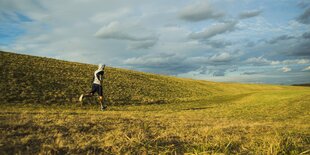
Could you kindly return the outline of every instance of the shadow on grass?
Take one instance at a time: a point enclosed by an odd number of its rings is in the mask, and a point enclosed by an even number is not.
[[[202,110],[214,108],[216,107],[198,107],[196,108],[192,108],[180,109],[183,110]]]

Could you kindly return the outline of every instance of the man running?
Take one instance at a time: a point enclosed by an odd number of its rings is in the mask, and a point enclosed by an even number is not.
[[[101,108],[102,112],[105,108],[106,110],[106,105],[103,105],[103,93],[102,84],[101,84],[103,80],[104,76],[104,71],[105,65],[99,64],[98,66],[98,70],[95,71],[94,74],[93,78],[92,87],[91,91],[87,94],[83,94],[79,97],[79,101],[82,102],[84,97],[91,97],[97,92],[99,96],[98,100],[101,106]]]

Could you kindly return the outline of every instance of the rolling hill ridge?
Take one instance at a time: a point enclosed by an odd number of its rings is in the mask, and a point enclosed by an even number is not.
[[[78,63],[59,60],[49,58],[25,55],[0,51],[0,58],[1,80],[0,85],[1,93],[0,98],[3,103],[45,103],[43,104],[58,103],[63,104],[77,102],[78,96],[82,93],[88,92],[91,86],[93,71],[97,69],[96,65]],[[172,77],[134,71],[110,67],[106,67],[106,73],[104,83],[104,96],[109,105],[140,104],[165,103],[172,102],[187,101],[202,100],[211,96],[225,94],[238,94],[246,92],[285,88],[286,86],[243,84],[221,83]],[[92,102],[93,98],[85,102]]]

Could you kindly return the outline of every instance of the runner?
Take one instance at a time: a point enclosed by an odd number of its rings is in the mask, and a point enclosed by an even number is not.
[[[101,109],[102,111],[106,109],[108,107],[105,105],[103,105],[103,95],[102,82],[104,77],[104,73],[105,65],[99,64],[98,66],[98,70],[95,71],[94,74],[93,78],[92,87],[91,91],[87,94],[81,94],[80,98],[79,96],[79,101],[82,102],[84,97],[92,97],[96,92],[99,95],[98,100],[101,106]]]

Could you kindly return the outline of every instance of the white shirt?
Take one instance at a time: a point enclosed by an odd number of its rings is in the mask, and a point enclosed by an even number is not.
[[[96,70],[94,73],[94,78],[93,83],[96,84],[101,85],[101,83],[103,79],[104,71],[102,70]]]

